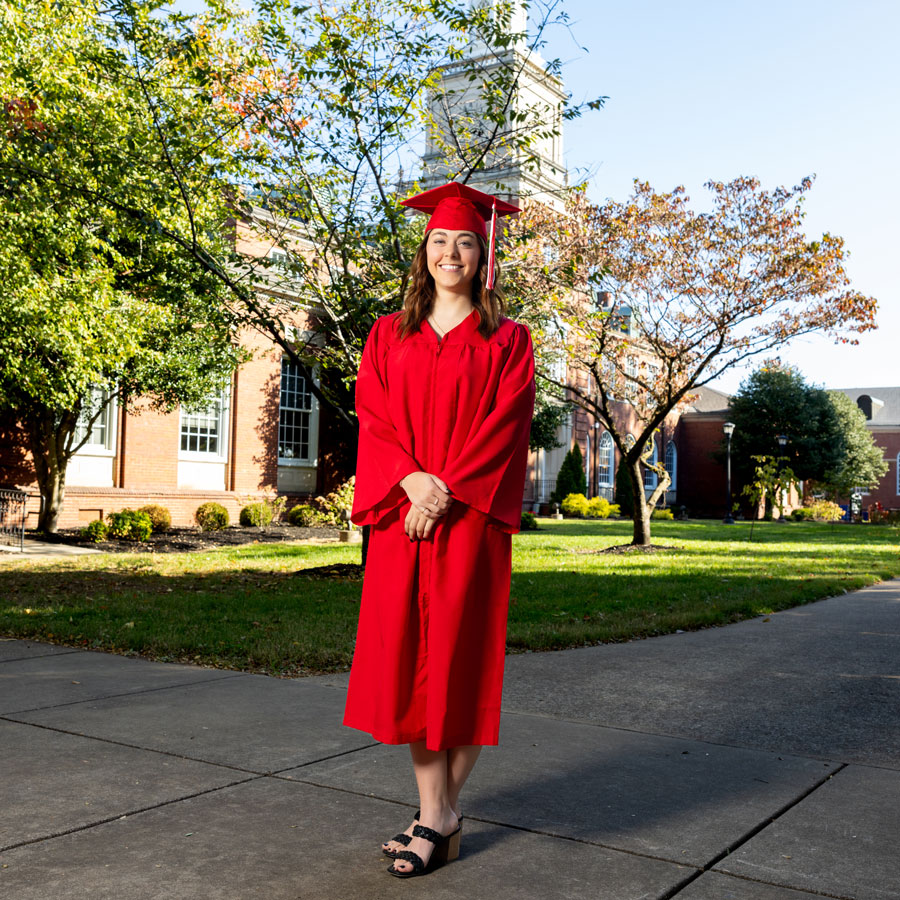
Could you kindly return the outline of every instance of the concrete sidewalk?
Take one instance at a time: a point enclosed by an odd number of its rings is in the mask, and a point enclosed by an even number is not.
[[[150,662],[21,641],[0,641],[0,896],[23,900],[283,900],[369,900],[399,896],[438,898],[589,898],[595,900],[808,900],[819,897],[900,900],[900,582],[895,581],[830,600],[727,627],[624,644],[508,657],[501,748],[486,749],[463,798],[466,820],[460,860],[426,877],[401,883],[388,876],[378,843],[408,825],[416,797],[405,748],[386,747],[340,725],[346,676],[291,680]]]
[[[0,544],[0,560],[27,557],[68,557],[90,555],[94,555],[102,552],[94,548],[77,546],[49,541],[44,541],[26,537],[22,547]]]

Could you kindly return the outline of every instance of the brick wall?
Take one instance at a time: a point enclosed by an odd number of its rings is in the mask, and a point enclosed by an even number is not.
[[[882,479],[879,486],[863,497],[862,503],[864,508],[879,501],[885,509],[900,509],[900,496],[897,491],[897,458],[900,451],[900,430],[889,432],[872,430],[872,435],[877,445],[883,449],[885,459],[889,465],[888,471]]]
[[[675,432],[675,439],[678,456],[677,490],[675,504],[687,506],[689,515],[699,517],[724,517],[726,510],[726,469],[724,464],[716,460],[715,454],[722,446],[724,417],[688,414],[681,417]],[[733,479],[732,490],[734,498],[738,499],[739,489]]]

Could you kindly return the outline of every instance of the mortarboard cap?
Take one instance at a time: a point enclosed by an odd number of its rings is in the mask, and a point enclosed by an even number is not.
[[[482,236],[488,243],[488,289],[493,288],[495,275],[495,243],[496,217],[520,212],[519,208],[493,196],[456,182],[451,182],[400,202],[406,207],[432,214],[426,227],[426,232],[436,228],[471,231]],[[486,223],[489,219],[490,223],[489,231]]]

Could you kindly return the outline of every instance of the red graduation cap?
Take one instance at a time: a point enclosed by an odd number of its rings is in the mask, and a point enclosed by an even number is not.
[[[471,231],[482,236],[488,243],[488,289],[493,288],[495,277],[495,245],[496,217],[520,212],[518,207],[463,184],[454,181],[400,202],[405,206],[431,215],[425,232],[438,228]],[[489,218],[490,224],[489,234],[486,223]]]

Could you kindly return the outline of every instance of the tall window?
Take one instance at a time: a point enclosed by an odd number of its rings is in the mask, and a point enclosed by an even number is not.
[[[82,445],[80,451],[88,454],[106,451],[112,451],[114,447],[115,403],[110,401],[110,390],[93,388],[84,402],[75,430],[73,446]]]
[[[667,444],[665,458],[665,468],[671,479],[669,490],[676,490],[677,486],[677,449],[673,441],[671,441]]]
[[[613,485],[614,471],[614,448],[613,441],[609,432],[604,432],[598,443],[598,485],[602,487],[609,487]]]
[[[293,364],[287,357],[283,357],[282,362],[279,413],[278,453],[279,462],[309,462],[314,454],[312,444],[314,400],[309,384],[297,365]]]
[[[632,356],[628,356],[626,360],[626,368],[625,393],[626,399],[631,399],[636,396],[638,388],[635,380],[637,377],[638,366],[636,357]]]
[[[900,454],[899,452],[896,459],[897,473],[897,482],[896,489],[897,495],[900,495]]]
[[[229,394],[226,388],[217,396],[194,408],[182,408],[180,415],[180,449],[183,454],[213,459],[222,459],[226,456],[227,442],[226,433],[228,416]]]
[[[657,473],[653,470],[645,466],[643,472],[643,481],[645,490],[653,491],[657,486],[658,478]],[[654,443],[653,451],[648,462],[656,464],[658,460],[658,451],[656,443]]]

